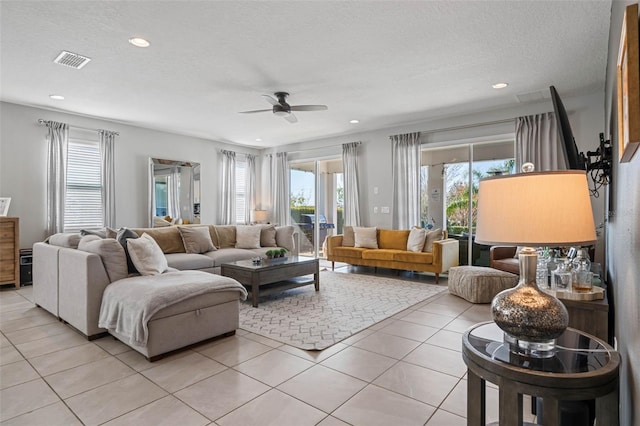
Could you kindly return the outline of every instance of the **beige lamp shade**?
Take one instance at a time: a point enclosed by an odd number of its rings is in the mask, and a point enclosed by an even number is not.
[[[477,212],[477,225],[475,242],[488,245],[543,246],[583,246],[593,244],[596,240],[595,228],[586,173],[582,171],[571,170],[569,171],[537,172],[487,178],[480,181]]]
[[[266,223],[268,220],[268,211],[266,210],[253,210],[253,221],[256,223]]]

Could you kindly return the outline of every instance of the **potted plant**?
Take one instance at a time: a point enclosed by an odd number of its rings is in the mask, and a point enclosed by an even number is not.
[[[274,250],[269,250],[265,252],[265,254],[267,257],[267,258],[271,259],[275,257],[276,251]]]
[[[287,250],[285,248],[281,248],[279,251],[280,258],[281,257],[283,258],[286,257]]]

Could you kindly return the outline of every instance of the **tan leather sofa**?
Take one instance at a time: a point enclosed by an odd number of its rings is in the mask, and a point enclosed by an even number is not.
[[[459,242],[454,239],[446,238],[442,240],[434,241],[432,252],[413,252],[407,250],[407,242],[410,234],[410,230],[397,230],[377,229],[377,236],[378,249],[342,246],[343,235],[327,236],[327,260],[332,261],[332,268],[336,262],[342,262],[354,265],[368,266],[404,270],[434,273],[438,284],[439,275],[459,264]]]

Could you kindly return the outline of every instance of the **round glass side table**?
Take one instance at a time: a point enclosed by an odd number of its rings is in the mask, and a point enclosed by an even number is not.
[[[499,387],[499,426],[522,425],[522,394],[543,398],[544,423],[548,426],[558,426],[560,419],[560,400],[596,400],[596,417],[598,425],[619,425],[618,389],[620,356],[612,347],[595,337],[569,327],[557,340],[553,355],[543,359],[512,352],[508,343],[503,341],[503,333],[494,322],[484,322],[473,326],[463,334],[463,357],[468,369],[467,424],[476,426],[485,425],[485,380],[495,384]]]

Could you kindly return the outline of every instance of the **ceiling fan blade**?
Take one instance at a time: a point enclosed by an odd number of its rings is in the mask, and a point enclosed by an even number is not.
[[[293,113],[291,113],[282,117],[290,123],[295,123],[298,121],[296,117]]]
[[[248,114],[253,113],[268,112],[272,112],[272,109],[262,109],[260,110],[256,110],[244,111],[238,113]]]
[[[326,110],[329,108],[325,105],[295,105],[290,107],[291,111],[321,111]]]
[[[275,106],[277,106],[281,104],[275,99],[269,95],[268,95],[265,94],[261,96],[269,103]]]

